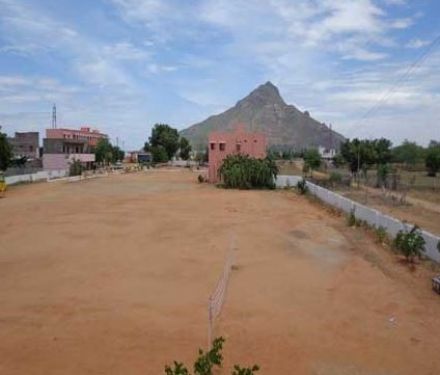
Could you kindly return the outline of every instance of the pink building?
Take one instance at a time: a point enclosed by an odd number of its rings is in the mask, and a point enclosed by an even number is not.
[[[84,168],[88,169],[92,168],[95,162],[95,158],[94,149],[99,140],[108,136],[96,130],[91,130],[87,127],[83,127],[79,130],[59,128],[51,129],[46,129],[46,137],[43,141],[43,168],[46,170],[68,170],[71,164],[74,160],[79,161],[83,164]]]
[[[234,131],[228,132],[212,132],[209,136],[209,182],[214,183],[219,182],[218,170],[221,166],[223,161],[228,155],[235,154],[245,154],[255,158],[265,158],[266,156],[267,141],[265,135],[259,132],[247,132],[243,125],[238,125]]]
[[[98,130],[94,129],[93,130],[89,127],[81,127],[79,130],[73,129],[58,128],[52,129],[46,129],[46,138],[53,139],[65,139],[82,140],[86,141],[90,146],[95,147],[100,138],[107,138],[107,135],[99,132]]]

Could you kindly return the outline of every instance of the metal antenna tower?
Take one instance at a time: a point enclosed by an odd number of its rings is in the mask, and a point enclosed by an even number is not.
[[[52,113],[52,129],[56,129],[57,127],[56,110],[56,104],[53,104]]]

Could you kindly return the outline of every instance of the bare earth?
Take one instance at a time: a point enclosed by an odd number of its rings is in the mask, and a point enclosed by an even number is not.
[[[45,183],[11,188],[0,202],[0,375],[163,374],[164,365],[174,360],[193,361],[198,347],[206,347],[207,319],[207,300],[220,274],[231,234],[235,233],[237,240],[237,263],[232,275],[224,308],[214,334],[225,336],[225,367],[217,374],[229,374],[232,363],[260,364],[262,374],[371,375],[440,375],[440,298],[430,290],[430,277],[434,274],[428,264],[419,265],[413,273],[389,251],[377,245],[367,232],[347,227],[343,218],[332,215],[319,205],[288,191],[229,191],[195,183],[197,175],[190,172],[155,171],[135,174],[121,175],[74,183]]]

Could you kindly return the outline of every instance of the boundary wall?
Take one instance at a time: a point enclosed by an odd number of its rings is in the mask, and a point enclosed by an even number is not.
[[[51,171],[40,171],[35,173],[29,174],[16,175],[12,176],[5,177],[6,185],[13,185],[19,183],[28,183],[40,181],[45,181],[53,179],[60,178],[68,176],[68,170],[53,170]]]
[[[371,226],[377,228],[381,227],[385,229],[388,234],[391,238],[395,238],[397,234],[400,230],[410,230],[414,225],[404,222],[383,213],[373,208],[363,205],[317,185],[307,181],[307,185],[309,192],[327,204],[336,208],[348,214],[353,213],[357,219],[365,221]],[[421,233],[425,241],[425,255],[432,260],[440,263],[440,253],[437,248],[440,237],[421,229]],[[302,176],[289,176],[281,175],[277,177],[276,184],[277,188],[290,187],[295,187],[298,181],[302,180]]]

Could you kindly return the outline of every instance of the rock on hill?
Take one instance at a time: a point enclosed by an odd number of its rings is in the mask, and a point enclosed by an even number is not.
[[[233,129],[236,123],[243,123],[248,130],[264,132],[268,138],[269,146],[279,149],[301,149],[321,146],[329,148],[331,144],[336,148],[346,139],[340,134],[332,131],[324,124],[312,118],[307,111],[302,112],[292,105],[286,104],[280,95],[278,88],[269,81],[251,92],[248,96],[241,100],[233,107],[220,114],[212,116],[201,122],[193,125],[186,129],[181,131],[181,135],[189,139],[195,149],[202,150],[206,146],[208,134],[213,130],[220,131]]]

